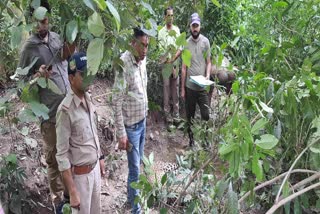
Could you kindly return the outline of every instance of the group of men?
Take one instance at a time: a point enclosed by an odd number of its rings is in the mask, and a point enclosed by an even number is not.
[[[30,65],[34,59],[38,58],[26,77],[29,81],[36,78],[45,78],[53,82],[60,90],[62,94],[56,94],[48,88],[38,87],[40,102],[46,105],[49,109],[49,120],[41,120],[41,130],[44,140],[50,192],[59,199],[67,198],[72,208],[72,213],[94,214],[101,213],[100,193],[101,189],[101,178],[105,173],[104,156],[101,152],[97,131],[97,120],[94,105],[87,90],[88,86],[85,81],[87,76],[87,59],[85,53],[75,51],[75,46],[60,41],[59,35],[49,30],[49,18],[45,16],[44,20],[37,20],[37,28],[23,46],[20,57],[19,67],[24,68]],[[133,182],[138,181],[144,149],[146,128],[146,120],[148,108],[146,58],[149,42],[149,36],[139,28],[135,28],[132,36],[131,45],[134,51],[128,50],[121,55],[122,65],[116,71],[114,102],[115,122],[117,130],[118,145],[119,149],[126,150],[128,162],[127,200],[131,207],[132,213],[141,213],[140,205],[134,203],[134,199],[140,192],[129,185]],[[205,120],[209,120],[208,96],[204,89],[190,81],[190,75],[203,75],[208,79],[210,75],[211,64],[210,57],[210,45],[208,39],[200,34],[200,17],[196,13],[191,16],[190,23],[191,35],[185,48],[189,49],[192,53],[191,66],[187,68],[185,64],[182,65],[181,96],[186,102],[187,119],[190,123],[194,116],[196,104],[200,105],[201,117]],[[172,95],[174,102],[173,114],[177,117],[179,113],[178,84],[178,70],[174,65],[170,79],[164,79],[164,111],[169,113],[169,95]],[[165,9],[166,26],[159,33],[160,45],[164,51],[169,45],[175,45],[175,38],[169,38],[171,29],[176,31],[176,36],[180,34],[179,29],[173,25],[173,7]],[[172,58],[166,60],[166,63],[174,63],[181,53],[182,49],[180,46],[177,52]],[[46,1],[41,1],[41,6],[46,7],[50,13],[50,7]],[[194,144],[191,130],[190,129],[190,145]]]

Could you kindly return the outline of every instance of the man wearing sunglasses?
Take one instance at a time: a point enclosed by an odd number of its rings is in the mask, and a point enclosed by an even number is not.
[[[65,185],[69,192],[70,198],[70,205],[72,208],[72,213],[85,214],[99,214],[101,205],[100,199],[101,185],[101,176],[105,175],[104,157],[101,153],[98,136],[96,112],[90,96],[87,92],[88,86],[85,82],[87,76],[87,59],[85,53],[76,53],[69,59],[68,68],[69,78],[71,89],[60,105],[57,112],[56,135],[57,133],[57,152],[56,157]]]

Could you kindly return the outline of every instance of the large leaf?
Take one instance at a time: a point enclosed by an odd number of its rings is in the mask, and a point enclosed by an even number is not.
[[[96,12],[94,12],[88,19],[88,28],[89,30],[93,35],[97,37],[101,36],[104,32],[105,31],[105,27],[102,20],[100,15]]]
[[[259,134],[259,132],[263,127],[264,129],[264,126],[269,122],[264,118],[262,118],[258,120],[254,125],[251,130],[251,133],[255,135]]]
[[[69,22],[68,23],[66,27],[66,36],[67,40],[70,44],[74,42],[78,33],[78,22],[75,20],[73,20]]]
[[[151,15],[155,15],[155,13],[150,4],[146,3],[143,1],[141,1],[142,6],[147,9],[150,13]]]
[[[48,89],[49,89],[56,94],[62,95],[63,94],[62,92],[58,87],[52,80],[48,79],[47,80],[47,85]]]
[[[41,0],[32,0],[31,4],[30,5],[31,7],[35,9],[39,7],[40,7],[41,3]]]
[[[184,49],[182,52],[182,59],[184,64],[188,67],[192,66],[191,65],[192,54],[191,53],[188,49]]]
[[[46,79],[42,77],[38,78],[37,79],[37,84],[42,88],[46,88],[47,86]]]
[[[186,37],[186,33],[184,32],[180,34],[176,39],[176,45],[179,47],[187,45]]]
[[[113,16],[116,22],[117,29],[119,32],[120,28],[121,22],[120,16],[118,12],[111,2],[109,0],[107,1],[106,2],[109,10]]]
[[[49,110],[44,104],[43,104],[35,102],[33,102],[29,103],[29,104],[31,108],[31,109],[36,116],[41,117],[45,120],[49,119],[49,114],[48,116]]]
[[[89,44],[87,51],[87,61],[88,71],[89,75],[95,75],[97,72],[100,64],[103,57],[104,45],[104,40],[99,38],[94,38]]]
[[[30,109],[24,108],[19,112],[18,117],[19,121],[23,123],[25,123],[36,122],[38,119],[35,115]]]
[[[266,135],[262,135],[260,141],[258,138],[255,142],[256,145],[261,148],[264,149],[268,150],[273,148],[278,144],[279,140],[273,135],[269,134],[264,134]]]
[[[48,10],[44,7],[41,6],[36,9],[35,10],[33,14],[34,17],[38,20],[39,20],[39,21],[44,19],[46,15],[47,11]]]
[[[26,67],[22,69],[21,67],[18,67],[15,72],[16,74],[21,75],[27,75],[29,71],[37,61],[39,58],[40,57],[35,57],[31,63],[31,64]]]

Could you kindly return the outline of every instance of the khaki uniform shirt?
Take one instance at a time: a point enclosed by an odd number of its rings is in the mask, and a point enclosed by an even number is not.
[[[72,166],[80,166],[94,164],[99,158],[101,153],[96,124],[96,118],[94,106],[88,93],[86,93],[84,98],[82,101],[71,89],[70,91],[59,106],[57,113],[56,131],[57,137],[57,152],[56,157],[59,170],[63,171],[68,169]],[[83,104],[85,101],[87,105]]]
[[[114,85],[114,89],[113,104],[115,115],[115,123],[117,130],[117,138],[126,137],[125,125],[129,126],[137,123],[144,119],[147,115],[148,106],[147,91],[147,80],[146,63],[146,59],[137,63],[134,57],[131,52],[127,51],[120,57],[123,62],[123,71],[116,71],[116,76]]]

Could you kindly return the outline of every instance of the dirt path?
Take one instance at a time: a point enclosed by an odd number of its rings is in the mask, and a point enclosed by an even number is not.
[[[52,205],[50,207],[49,192],[47,182],[44,156],[42,151],[43,143],[38,124],[36,123],[13,125],[12,128],[13,141],[11,138],[8,121],[2,118],[0,120],[0,155],[3,156],[11,152],[18,154],[18,159],[21,165],[26,169],[27,179],[25,182],[27,194],[27,201],[29,201],[28,209],[31,209],[32,213],[53,213]],[[126,183],[128,170],[127,165],[126,152],[116,150],[116,142],[110,134],[110,129],[112,132],[113,114],[109,101],[110,89],[110,83],[106,80],[98,79],[91,88],[93,100],[97,108],[99,127],[99,138],[103,149],[107,156],[106,160],[107,176],[103,179],[102,192],[102,209],[103,213],[128,213],[121,208],[126,200]],[[176,154],[183,154],[187,144],[187,140],[181,131],[172,132],[168,132],[165,125],[161,119],[157,123],[148,118],[147,123],[147,131],[145,149],[145,155],[149,156],[152,151],[155,157],[155,161],[171,162],[175,162]],[[11,115],[17,115],[19,110],[26,106],[16,97],[11,97],[14,103]],[[20,133],[23,127],[28,127],[29,133],[25,136]],[[26,144],[25,137],[34,139],[35,144]],[[1,97],[9,93],[8,91],[2,91]]]

